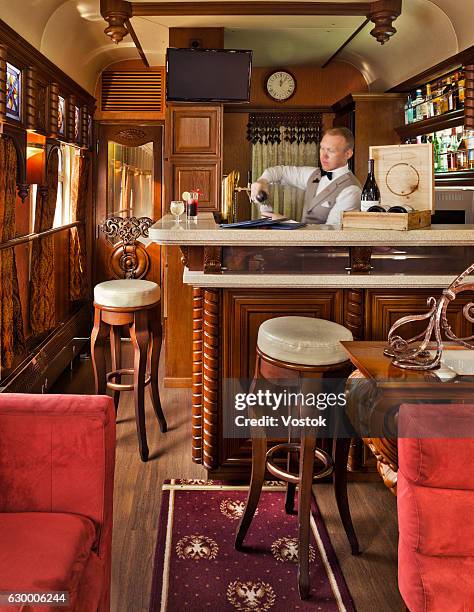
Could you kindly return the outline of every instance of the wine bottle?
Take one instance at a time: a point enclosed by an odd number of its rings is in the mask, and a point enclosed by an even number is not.
[[[414,121],[421,121],[423,118],[423,111],[424,99],[422,95],[422,90],[417,88],[416,92],[416,96],[414,104],[415,106],[415,114]]]
[[[363,188],[361,195],[361,211],[367,211],[371,207],[380,205],[380,192],[375,178],[374,169],[374,160],[369,158],[368,165],[368,175]]]

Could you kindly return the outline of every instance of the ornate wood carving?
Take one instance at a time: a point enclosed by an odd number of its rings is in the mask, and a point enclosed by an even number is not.
[[[469,64],[465,66],[465,90],[464,111],[465,115],[464,126],[466,130],[474,130],[474,64]]]
[[[193,316],[192,377],[192,460],[196,463],[203,463],[203,457],[203,383],[203,290],[200,288],[193,288]]]
[[[100,6],[102,15],[109,25],[104,31],[116,45],[123,40],[123,39],[128,33],[125,23],[132,17],[132,4],[123,0],[101,0]]]
[[[0,120],[4,120],[6,116],[6,64],[7,50],[5,45],[0,45]]]
[[[111,134],[110,133],[109,139],[126,146],[131,146],[135,147],[140,146],[152,140],[152,138],[149,133],[142,129],[136,128],[119,129]]]
[[[59,85],[54,82],[49,84],[49,101],[48,126],[47,130],[48,134],[51,138],[56,138],[58,134],[58,121],[59,99]]]
[[[370,33],[379,42],[383,45],[386,42],[396,33],[396,30],[391,23],[401,14],[401,0],[378,0],[371,3],[371,7],[368,16],[375,26]]]
[[[180,248],[182,254],[181,259],[181,263],[182,263],[184,267],[189,267],[189,247],[187,246],[182,246],[178,247]]]
[[[352,333],[355,340],[363,339],[364,335],[364,289],[351,289],[345,290],[344,297],[344,324]]]
[[[36,127],[37,131],[43,134],[47,134],[47,101],[46,103],[47,95],[47,87],[44,83],[37,81],[36,84]]]
[[[80,135],[81,145],[83,148],[87,148],[92,144],[89,141],[89,115],[87,107],[83,106],[80,111],[81,123]]]
[[[153,223],[152,219],[145,217],[108,217],[100,227],[108,239],[119,238],[122,244],[117,245],[112,252],[111,257],[111,272],[118,278],[125,276],[125,278],[142,278],[147,274],[150,264],[150,258],[143,246],[136,242],[139,237],[147,237],[149,228]]]
[[[66,124],[66,137],[68,141],[72,142],[76,142],[75,135],[75,115],[76,97],[73,95],[69,95],[67,98]]]
[[[203,403],[203,420],[202,424],[203,434],[203,464],[208,470],[217,467],[218,461],[218,453],[219,417],[218,413],[219,405],[219,349],[220,321],[220,291],[211,289],[204,289],[203,318],[203,379],[202,383]]]
[[[204,273],[215,274],[220,274],[222,270],[221,268],[222,264],[222,247],[210,246],[205,246],[204,251]]]
[[[25,113],[24,118],[24,123],[27,130],[38,130],[37,121],[37,78],[35,66],[30,66],[23,71],[24,77],[24,109]]]

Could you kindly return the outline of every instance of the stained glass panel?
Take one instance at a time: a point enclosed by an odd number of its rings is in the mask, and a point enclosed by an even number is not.
[[[66,110],[66,105],[65,100],[62,96],[58,96],[58,133],[63,136],[65,135]]]
[[[7,62],[6,89],[6,115],[14,119],[21,120],[21,71],[11,64]]]
[[[79,143],[80,139],[80,110],[78,106],[74,106],[75,111],[74,130],[74,141]]]

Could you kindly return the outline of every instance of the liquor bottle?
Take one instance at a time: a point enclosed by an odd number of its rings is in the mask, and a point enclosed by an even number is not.
[[[440,172],[440,142],[435,132],[432,137],[433,150],[434,166],[434,171],[435,173]]]
[[[451,76],[447,78],[447,83],[446,87],[447,93],[446,92],[448,103],[448,111],[450,111],[454,110],[453,86]]]
[[[462,70],[458,81],[459,99],[460,107],[464,107],[465,93],[465,78],[464,73]]]
[[[405,125],[407,125],[410,123],[409,118],[409,117],[410,97],[408,97],[406,102],[404,106],[404,113],[405,121]]]
[[[450,83],[448,87],[448,82],[446,81],[447,82],[443,82],[442,87],[440,93],[440,114],[444,114],[449,111],[449,105],[448,98],[450,86]]]
[[[407,114],[407,124],[410,124],[414,122],[414,111],[413,102],[411,96],[412,95],[409,95],[407,105],[408,103]]]
[[[419,121],[423,119],[423,106],[424,100],[422,96],[422,90],[417,88],[416,93],[416,98],[414,102],[415,108],[415,114],[414,121]]]
[[[440,134],[440,139],[439,172],[448,172],[448,152],[449,134],[449,130],[443,130]]]
[[[456,128],[452,128],[450,141],[448,146],[447,155],[447,159],[448,171],[457,171],[457,155],[458,143],[456,131]]]
[[[457,110],[460,108],[459,91],[459,74],[460,73],[456,72],[454,74],[452,90],[452,110]]]
[[[463,133],[459,135],[462,137],[457,150],[457,170],[465,170],[469,168],[469,156],[467,140],[467,136]]]
[[[374,159],[368,159],[368,175],[361,194],[361,211],[368,211],[369,208],[380,205],[380,192],[375,178],[374,167]]]
[[[426,84],[426,95],[425,99],[426,113],[426,118],[430,118],[434,116],[434,104],[432,92],[430,84]]]

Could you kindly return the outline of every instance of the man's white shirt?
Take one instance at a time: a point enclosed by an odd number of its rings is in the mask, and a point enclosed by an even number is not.
[[[263,172],[259,180],[263,179],[271,183],[279,183],[283,185],[292,186],[305,190],[310,177],[315,170],[315,167],[295,166],[285,166],[281,165],[268,168]],[[326,223],[328,225],[341,225],[342,211],[355,210],[360,210],[360,199],[361,189],[356,185],[350,185],[341,190],[337,197],[334,205],[330,211]],[[332,181],[348,172],[349,172],[348,164],[332,171]],[[317,195],[325,189],[331,182],[327,176],[323,176],[320,181],[317,188]],[[322,207],[327,203],[323,202]]]

